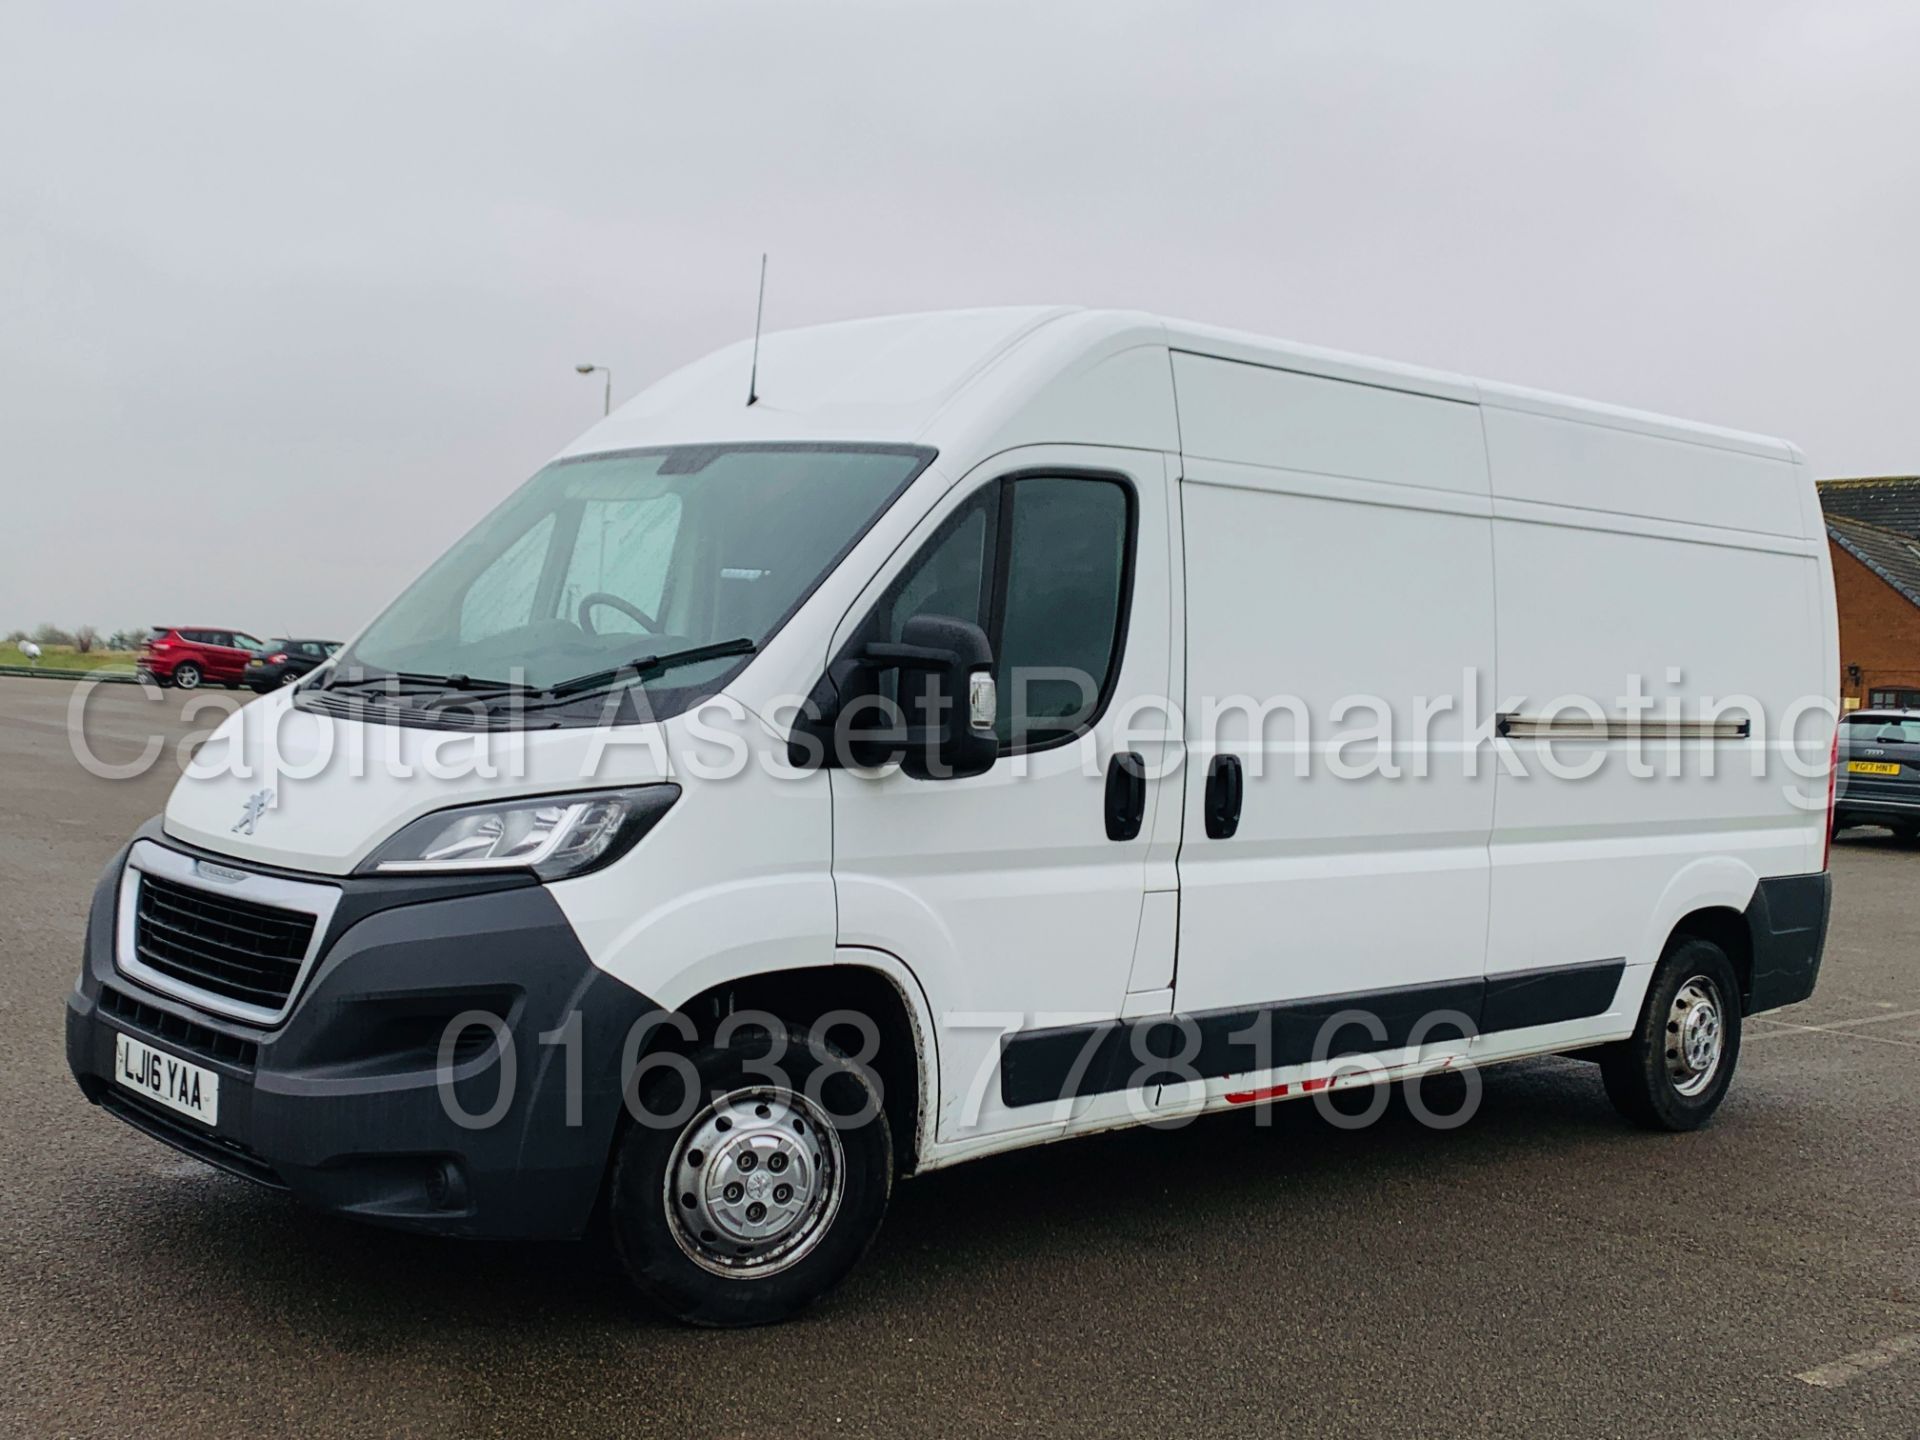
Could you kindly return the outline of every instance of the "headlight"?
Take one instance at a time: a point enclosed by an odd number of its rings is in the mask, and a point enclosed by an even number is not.
[[[534,797],[448,809],[429,814],[405,826],[361,864],[359,873],[414,873],[525,869],[548,881],[581,874],[617,859],[652,828],[680,796],[678,784],[657,784],[637,788]]]

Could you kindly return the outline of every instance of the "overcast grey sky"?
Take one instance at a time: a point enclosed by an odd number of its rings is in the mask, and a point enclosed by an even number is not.
[[[599,382],[572,373],[581,359],[613,365],[617,397],[750,330],[757,254],[771,250],[768,328],[909,309],[1040,301],[1132,306],[1784,435],[1801,442],[1822,475],[1920,470],[1920,7],[1910,0],[1296,3],[1279,0],[1047,3],[570,3],[7,0],[0,36],[0,626],[175,623],[346,635],[470,523],[599,413]]]

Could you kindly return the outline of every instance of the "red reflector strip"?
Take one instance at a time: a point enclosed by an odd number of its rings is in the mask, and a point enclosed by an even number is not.
[[[1284,1096],[1289,1093],[1289,1084],[1279,1084],[1263,1088],[1246,1091],[1226,1093],[1224,1097],[1227,1102],[1233,1104],[1242,1104]]]
[[[1292,1086],[1284,1083],[1251,1090],[1224,1093],[1223,1099],[1230,1104],[1244,1104],[1284,1097],[1290,1093]],[[1333,1077],[1327,1076],[1300,1081],[1297,1088],[1300,1094],[1311,1094],[1327,1089]]]

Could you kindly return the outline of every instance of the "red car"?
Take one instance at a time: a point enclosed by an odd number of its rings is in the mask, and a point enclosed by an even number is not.
[[[221,629],[154,627],[143,642],[136,663],[138,672],[162,685],[172,684],[188,690],[210,682],[237,688],[242,680],[244,668],[254,652],[262,648],[262,642],[248,633]]]

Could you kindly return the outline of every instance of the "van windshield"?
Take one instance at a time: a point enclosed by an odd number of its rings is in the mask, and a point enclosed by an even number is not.
[[[496,684],[542,689],[640,659],[711,647],[728,652],[698,663],[658,668],[633,676],[651,690],[649,711],[659,719],[713,691],[753,648],[767,641],[933,455],[919,447],[742,445],[662,448],[558,461],[535,475],[412,584],[337,660],[335,677],[398,675],[415,684],[453,678],[458,686]]]

